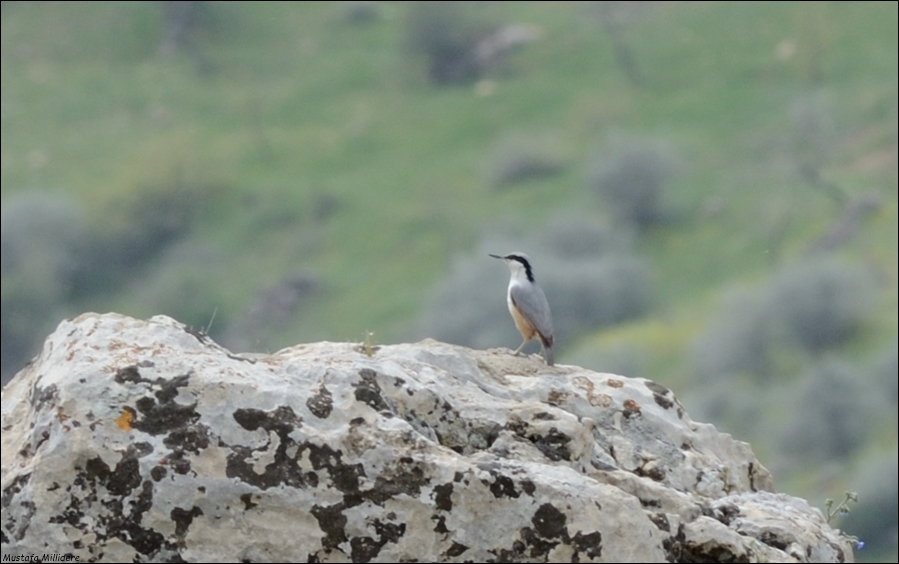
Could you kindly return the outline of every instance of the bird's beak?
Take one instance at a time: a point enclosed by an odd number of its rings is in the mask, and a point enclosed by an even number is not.
[[[500,259],[504,259],[504,257],[497,255],[493,254],[489,254],[489,256],[495,258]]]

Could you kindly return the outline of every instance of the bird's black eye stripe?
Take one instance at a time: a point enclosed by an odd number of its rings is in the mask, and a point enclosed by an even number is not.
[[[527,259],[519,255],[512,254],[505,257],[505,258],[516,261],[520,263],[524,266],[527,278],[530,282],[534,282],[534,279],[531,266]]]

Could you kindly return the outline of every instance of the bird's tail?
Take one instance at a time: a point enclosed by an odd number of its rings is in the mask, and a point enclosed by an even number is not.
[[[541,339],[541,343],[543,346],[544,357],[545,361],[548,366],[553,366],[554,364],[553,345],[551,341],[548,343]]]

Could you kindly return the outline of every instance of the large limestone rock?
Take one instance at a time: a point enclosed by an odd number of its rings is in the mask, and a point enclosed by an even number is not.
[[[547,367],[537,359],[512,357],[507,350],[474,351],[433,341],[368,349],[347,342],[300,345],[269,355],[236,355],[167,317],[138,320],[119,315],[86,314],[60,325],[39,354],[2,392],[2,546],[4,555],[72,554],[84,561],[306,561],[310,562],[513,561],[564,562],[683,561],[852,561],[850,543],[802,500],[774,492],[771,477],[746,445],[716,431],[711,425],[692,422],[670,390],[654,382],[592,372],[571,366]]]

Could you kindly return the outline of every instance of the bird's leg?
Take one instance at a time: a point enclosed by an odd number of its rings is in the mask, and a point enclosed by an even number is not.
[[[520,356],[521,351],[527,343],[529,339],[525,339],[522,343],[513,353],[514,356]]]

